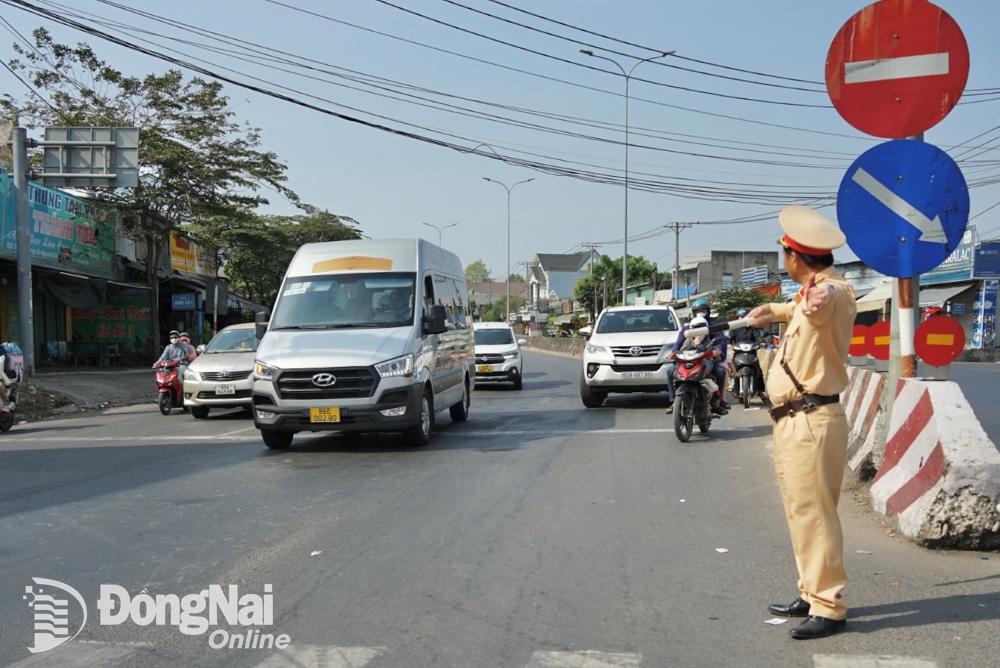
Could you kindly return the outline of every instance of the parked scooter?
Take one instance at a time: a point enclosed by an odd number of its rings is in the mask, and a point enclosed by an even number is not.
[[[4,342],[0,344],[0,383],[6,396],[6,402],[0,401],[0,425],[0,432],[5,432],[11,429],[14,424],[16,407],[19,396],[20,386],[24,379],[23,351],[17,344]]]
[[[156,384],[158,395],[158,406],[162,415],[170,415],[174,407],[183,408],[183,386],[179,371],[179,362],[175,360],[158,362],[155,366],[156,370]]]
[[[734,350],[733,361],[736,371],[734,382],[734,394],[745,408],[749,408],[751,399],[759,394],[763,397],[763,390],[764,386],[763,377],[756,350],[761,347],[761,342],[735,342],[731,344]]]
[[[709,431],[711,422],[722,416],[712,413],[712,399],[719,388],[712,374],[708,373],[706,361],[712,359],[714,351],[714,341],[707,339],[700,346],[675,353],[676,362],[675,373],[674,426],[676,435],[681,442],[687,442],[691,437],[695,423],[704,435]]]

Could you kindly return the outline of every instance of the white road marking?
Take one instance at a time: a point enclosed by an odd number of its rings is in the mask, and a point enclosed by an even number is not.
[[[642,661],[642,655],[635,653],[608,653],[593,651],[565,652],[556,651],[537,651],[532,654],[530,661],[524,668],[636,668],[640,666]]]
[[[276,651],[255,666],[259,668],[361,668],[386,651],[386,647],[363,647],[325,646],[298,644],[293,642],[287,649]]]
[[[96,668],[105,666],[122,664],[138,650],[152,648],[148,643],[117,643],[78,640],[68,642],[51,650],[25,658],[10,665],[10,668],[24,668],[45,667],[57,665],[69,668]]]
[[[889,655],[813,655],[814,668],[937,668],[937,662],[930,659]]]
[[[947,243],[945,232],[938,216],[930,219],[901,197],[896,194],[872,175],[862,168],[858,168],[852,176],[852,180],[878,200],[891,211],[919,230],[922,241],[934,243]]]
[[[37,442],[51,443],[56,442],[78,443],[97,442],[122,442],[153,443],[188,442],[208,442],[228,440],[247,441],[257,440],[257,436],[238,438],[225,434],[219,435],[197,435],[187,436],[183,435],[167,436],[116,436],[112,437],[60,436],[53,436],[43,435],[12,439],[5,439],[12,443]]]
[[[651,434],[674,433],[673,428],[650,428],[646,429],[599,429],[589,430],[585,429],[545,430],[461,430],[442,432],[434,435],[451,436],[560,436],[581,435],[612,436],[628,434]]]
[[[849,62],[844,65],[844,84],[850,84],[930,76],[945,75],[949,73],[949,52],[944,52],[919,55]]]

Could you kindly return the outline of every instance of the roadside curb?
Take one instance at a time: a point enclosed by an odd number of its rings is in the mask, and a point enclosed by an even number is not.
[[[548,355],[580,360],[581,359],[581,355],[557,351],[538,348],[531,346],[529,342],[529,345],[525,347],[532,352]]]

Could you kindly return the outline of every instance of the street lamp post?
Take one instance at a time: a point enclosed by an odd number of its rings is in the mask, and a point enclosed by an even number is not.
[[[580,53],[595,58],[610,62],[619,68],[625,80],[625,164],[624,183],[625,191],[624,214],[624,239],[622,275],[622,304],[625,304],[627,284],[628,232],[629,173],[629,84],[633,71],[642,64],[675,54],[674,50],[664,52],[638,61],[627,71],[622,65],[615,60],[606,56],[596,54],[591,50],[581,49]]]
[[[516,182],[509,186],[502,182],[488,177],[483,177],[484,180],[502,186],[507,192],[507,220],[506,271],[505,275],[506,291],[505,322],[509,323],[510,317],[510,244],[511,226],[510,222],[511,206],[510,204],[511,192],[516,186],[536,180],[531,178]]]
[[[442,235],[443,231],[450,228],[458,225],[458,223],[454,223],[441,227],[425,222],[424,221],[423,225],[433,228],[438,231],[439,237],[439,246],[443,247]]]

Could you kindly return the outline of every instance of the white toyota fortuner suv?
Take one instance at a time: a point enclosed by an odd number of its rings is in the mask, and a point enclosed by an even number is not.
[[[677,337],[680,328],[677,316],[670,306],[626,306],[609,308],[601,313],[586,343],[580,382],[580,393],[583,404],[589,408],[601,406],[609,393],[642,392],[659,392],[668,390],[667,357]]]

